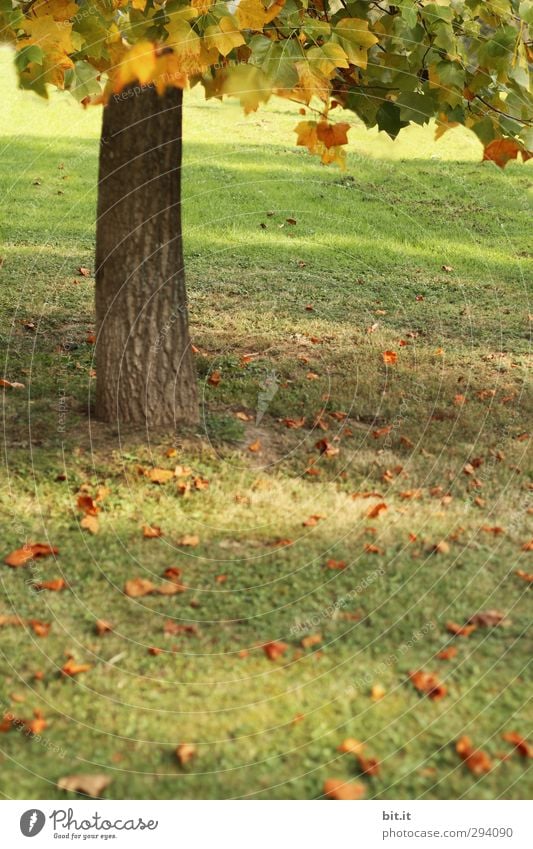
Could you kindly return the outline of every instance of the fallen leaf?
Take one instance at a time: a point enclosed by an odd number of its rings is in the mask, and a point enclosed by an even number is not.
[[[325,518],[325,516],[318,514],[313,514],[301,524],[304,527],[313,527],[317,525],[319,521]]]
[[[371,776],[375,776],[379,774],[380,770],[380,764],[376,758],[367,757],[359,753],[357,756],[359,767],[362,773]]]
[[[382,549],[376,545],[371,543],[365,543],[364,545],[364,549],[366,553],[377,554],[383,554],[383,549]]]
[[[367,518],[377,518],[383,512],[387,511],[388,507],[385,502],[380,502],[370,509],[367,513]]]
[[[361,799],[365,794],[365,786],[361,783],[351,782],[338,778],[332,778],[325,781],[323,787],[323,795],[330,799],[348,801]]]
[[[184,766],[192,760],[197,754],[197,747],[193,744],[189,744],[185,743],[177,746],[175,754],[181,766]]]
[[[288,649],[288,645],[286,643],[277,641],[272,641],[263,645],[262,647],[266,655],[269,660],[274,661],[282,657]]]
[[[195,547],[199,544],[200,540],[199,536],[194,534],[184,534],[177,542],[177,544],[184,547]]]
[[[455,636],[467,637],[477,629],[475,624],[464,625],[462,626],[452,621],[448,621],[446,624],[446,630]]]
[[[458,653],[458,649],[454,646],[450,646],[437,653],[436,657],[441,660],[450,660],[456,657]]]
[[[495,609],[482,611],[475,614],[469,618],[468,623],[479,627],[491,627],[504,626],[510,624],[509,620],[506,619],[506,615],[502,612]]]
[[[319,644],[322,642],[322,635],[318,633],[317,634],[309,635],[305,637],[301,640],[301,646],[307,649]]]
[[[432,550],[436,553],[445,554],[449,553],[450,549],[449,544],[445,540],[441,540],[436,544],[434,545]]]
[[[47,544],[37,543],[25,545],[21,548],[10,553],[4,560],[6,564],[14,568],[23,566],[30,561],[40,558],[59,554],[58,549]]]
[[[147,472],[147,477],[154,483],[160,485],[167,483],[174,478],[175,472],[171,470],[159,468],[155,467]]]
[[[152,582],[146,579],[140,578],[137,578],[126,581],[124,589],[125,594],[130,597],[141,597],[153,593],[156,588]]]
[[[386,691],[382,684],[377,683],[372,686],[370,693],[371,697],[373,701],[378,701],[384,698]]]
[[[33,630],[36,635],[40,637],[47,637],[51,629],[51,624],[40,620],[32,619],[28,623]]]
[[[409,673],[409,677],[414,687],[419,691],[433,700],[440,700],[447,694],[447,688],[441,684],[435,675],[420,670]]]
[[[67,588],[67,582],[62,578],[58,578],[52,580],[40,582],[33,585],[36,590],[47,590],[57,592]]]
[[[332,559],[331,558],[326,561],[326,567],[330,569],[345,569],[347,565],[345,561]]]
[[[529,541],[524,543],[520,548],[524,551],[533,551],[533,538]]]
[[[210,374],[210,375],[208,379],[208,384],[214,387],[218,387],[219,384],[221,380],[221,375],[220,371],[216,370]]]
[[[523,570],[517,570],[515,573],[517,576],[526,582],[530,583],[533,582],[533,573],[528,573]]]
[[[92,497],[84,493],[79,495],[77,499],[77,508],[87,515],[96,516],[99,512],[99,507],[95,503]]]
[[[334,446],[326,439],[321,439],[316,443],[315,447],[319,450],[320,454],[326,457],[333,457],[339,455],[339,448]]]
[[[477,750],[473,748],[470,738],[466,736],[462,736],[456,743],[456,751],[464,762],[468,769],[475,775],[481,775],[490,771],[492,767],[492,764],[488,754],[481,750]]]
[[[91,273],[89,268],[83,267],[80,266],[77,273],[84,277],[90,277]]]
[[[529,744],[526,738],[525,738],[517,732],[513,731],[509,731],[502,734],[502,737],[505,741],[510,743],[514,746],[521,756],[528,758],[533,757],[533,746]]]
[[[69,658],[60,670],[66,676],[72,677],[77,675],[88,671],[92,668],[92,664],[77,664],[73,658]]]
[[[248,445],[248,451],[253,452],[251,453],[256,453],[261,451],[261,443],[259,439],[256,440],[256,441]]]
[[[99,521],[97,516],[89,514],[84,515],[80,522],[80,527],[88,531],[95,536],[99,531]]]
[[[386,365],[393,365],[397,363],[398,355],[396,352],[388,350],[382,353],[382,357],[383,361]]]
[[[289,418],[282,419],[282,423],[289,429],[299,429],[305,425],[305,416],[299,419]]]
[[[160,527],[158,526],[143,525],[142,529],[144,538],[157,538],[163,536],[163,533]]]
[[[77,774],[63,777],[59,780],[57,785],[59,789],[72,792],[77,792],[95,798],[99,798],[110,783],[112,779],[104,774],[95,773],[97,774]]]
[[[24,384],[19,382],[12,382],[7,380],[3,378],[0,378],[0,387],[16,389],[19,389],[24,388]]]
[[[356,755],[360,754],[364,748],[364,744],[360,741],[354,738],[347,738],[338,746],[337,751],[344,753]]]
[[[95,621],[95,627],[96,633],[100,636],[106,633],[113,631],[113,627],[110,623],[105,620],[100,619]]]
[[[374,439],[378,439],[391,433],[392,429],[392,425],[388,426],[385,426],[372,431],[372,436]]]

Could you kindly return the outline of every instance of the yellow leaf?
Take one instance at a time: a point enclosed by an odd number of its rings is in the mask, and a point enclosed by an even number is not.
[[[262,30],[266,22],[268,16],[264,6],[261,0],[240,0],[236,12],[238,22],[240,29]]]
[[[261,102],[265,103],[269,100],[272,90],[268,79],[262,70],[252,65],[244,64],[228,68],[226,77],[222,86],[222,94],[238,97],[246,115],[256,110]]]
[[[115,83],[114,87],[115,91],[120,91],[128,84],[138,81],[141,85],[145,85],[151,82],[156,66],[156,55],[154,46],[151,42],[145,41],[141,41],[128,50],[116,71],[115,76]]]
[[[314,95],[324,102],[328,100],[330,92],[330,85],[328,79],[317,70],[313,69],[307,61],[299,61],[295,65],[299,80],[295,94],[300,95],[299,99],[308,104]]]
[[[225,16],[220,19],[218,25],[209,26],[205,31],[204,36],[205,43],[208,49],[216,48],[222,56],[226,56],[235,48],[244,44],[245,40],[239,31],[235,22],[231,17]]]

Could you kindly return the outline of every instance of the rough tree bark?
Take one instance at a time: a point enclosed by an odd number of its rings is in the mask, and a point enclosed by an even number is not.
[[[161,97],[152,87],[133,86],[114,97],[104,109],[100,151],[96,246],[96,417],[115,424],[141,424],[151,427],[198,422],[197,387],[189,334],[182,245],[180,205],[181,193],[182,91],[174,87]]]

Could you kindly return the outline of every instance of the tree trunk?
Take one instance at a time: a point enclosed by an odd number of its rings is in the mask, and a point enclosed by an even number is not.
[[[153,87],[131,86],[112,98],[104,110],[100,152],[96,247],[96,417],[115,424],[142,424],[148,427],[171,426],[177,423],[195,424],[198,420],[197,387],[189,334],[182,245],[180,205],[181,195],[182,91],[173,87],[160,97]]]

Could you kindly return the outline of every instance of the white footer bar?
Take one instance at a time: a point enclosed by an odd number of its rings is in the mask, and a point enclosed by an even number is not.
[[[7,849],[21,846],[38,848],[73,844],[115,847],[185,847],[191,849],[327,849],[371,849],[378,847],[425,849],[504,847],[510,849],[529,849],[533,848],[532,803],[527,801],[424,801],[402,802],[356,801],[342,804],[323,801],[176,801],[131,800],[127,801],[0,801],[1,843]]]

